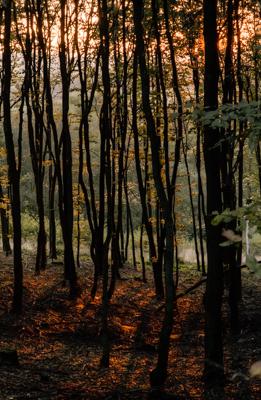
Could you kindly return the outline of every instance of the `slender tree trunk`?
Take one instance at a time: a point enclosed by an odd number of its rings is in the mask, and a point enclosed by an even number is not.
[[[142,279],[145,284],[147,282],[146,273],[146,269],[144,255],[143,241],[144,223],[143,218],[142,216],[142,221],[140,229],[140,255],[141,259],[142,275]]]
[[[7,210],[5,207],[1,207],[0,210],[1,220],[2,236],[3,252],[8,256],[13,253],[10,245],[9,236],[9,219],[7,214]],[[3,189],[1,183],[0,186],[0,203],[3,203]]]
[[[199,122],[196,122],[196,159],[197,181],[198,188],[197,201],[198,218],[199,230],[199,240],[201,260],[202,274],[204,277],[206,274],[205,259],[205,255],[203,235],[203,221],[205,218],[205,202],[202,182],[201,173],[201,127]],[[195,95],[196,105],[198,106],[200,102],[199,91],[200,85],[199,70],[197,57],[192,54],[190,56],[191,60],[191,64],[193,69],[193,80]],[[191,48],[190,51],[193,52],[193,48]]]
[[[258,169],[259,183],[259,190],[261,196],[261,149],[260,142],[258,142],[256,150],[256,156]]]
[[[43,69],[44,89],[46,100],[46,106],[47,128],[46,133],[48,150],[55,165],[55,167],[50,195],[51,196],[50,207],[51,218],[53,218],[52,223],[51,220],[52,230],[50,226],[50,234],[55,239],[55,226],[54,199],[56,178],[58,183],[58,203],[59,213],[62,230],[64,229],[63,212],[63,185],[60,160],[60,149],[58,137],[58,133],[54,117],[54,111],[50,75],[50,54],[48,54],[48,47],[50,53],[51,39],[51,31],[49,22],[48,24],[48,35],[49,41],[48,45],[44,38],[43,29],[44,24],[43,17],[43,9],[41,0],[36,0],[37,20],[37,37],[42,54],[43,64]],[[49,12],[46,8],[47,16],[47,23],[49,16]],[[54,152],[53,154],[52,143],[54,144]],[[56,251],[52,254],[56,255]],[[55,243],[54,239],[53,246]]]
[[[187,175],[188,181],[189,194],[191,210],[192,218],[193,233],[195,249],[197,264],[197,268],[199,272],[201,270],[200,263],[197,234],[196,221],[195,211],[194,208],[192,191],[191,180],[188,161],[185,147],[184,142],[183,140],[182,142],[182,146]]]
[[[40,88],[39,83],[41,74],[40,69],[42,57],[40,47],[36,46],[36,39],[34,22],[34,11],[29,1],[25,1],[26,25],[26,36],[24,44],[18,28],[18,23],[15,11],[15,20],[17,27],[18,39],[23,50],[25,65],[25,70],[24,93],[27,110],[27,119],[29,143],[31,158],[36,190],[36,199],[38,211],[38,219],[39,223],[37,243],[37,250],[35,268],[36,273],[40,273],[40,270],[45,269],[47,260],[46,253],[46,235],[45,230],[43,190],[44,172],[45,171],[43,163],[44,159],[44,143],[43,136],[44,132],[43,111],[40,102]]]
[[[175,246],[174,248],[176,269],[176,286],[177,288],[178,280],[179,261],[178,252],[178,246],[176,238],[176,231],[177,233],[175,210],[176,190],[176,186],[178,170],[180,159],[181,147],[183,135],[183,105],[182,98],[179,86],[178,73],[176,63],[175,52],[174,48],[173,37],[171,33],[170,25],[169,12],[169,5],[167,0],[163,0],[164,19],[166,30],[166,34],[168,42],[170,54],[172,73],[172,82],[173,90],[177,100],[177,109],[178,113],[177,122],[177,129],[175,147],[174,154],[175,158],[174,162],[172,175],[171,179],[170,204],[172,209],[173,217],[173,226]]]
[[[63,190],[63,221],[62,225],[64,245],[64,268],[65,280],[68,280],[70,284],[70,291],[72,296],[76,296],[78,291],[77,284],[77,278],[75,266],[73,247],[73,204],[72,181],[72,150],[71,137],[68,118],[69,106],[70,71],[68,73],[68,63],[72,62],[67,57],[65,37],[66,23],[67,19],[66,14],[67,0],[61,0],[61,27],[60,31],[61,35],[60,50],[60,66],[62,82],[62,131],[61,135],[62,151]]]
[[[137,269],[136,255],[135,248],[135,243],[134,232],[132,216],[131,210],[128,193],[127,179],[127,175],[126,173],[124,180],[124,187],[126,203],[127,211],[128,222],[131,235],[132,253],[133,265],[134,269]],[[125,253],[127,254],[127,250]],[[126,259],[127,261],[127,256]]]
[[[53,167],[54,166],[50,165],[49,170],[49,189],[48,193],[49,215],[49,257],[53,260],[57,259],[56,237],[56,227],[55,208],[55,193],[56,181],[56,177],[55,172],[53,175]]]
[[[234,144],[234,136],[235,136],[230,122],[227,132],[223,129],[221,131],[223,140],[221,163],[222,179],[223,201],[223,208],[233,210],[236,208],[236,189],[233,168]],[[239,282],[238,275],[241,271],[237,266],[236,255],[237,257],[237,250],[235,245],[223,248],[223,264],[228,266],[229,270],[229,296],[230,316],[231,328],[234,333],[237,333],[239,329],[238,312],[238,286]],[[233,59],[234,27],[233,19],[234,13],[234,0],[228,0],[226,16],[227,16],[227,44],[225,54],[225,75],[223,87],[223,105],[228,103],[232,104],[234,96],[234,82]],[[235,231],[236,229],[237,221],[233,221],[224,227]]]
[[[43,195],[43,190],[42,183],[40,183],[40,185],[37,197],[38,209],[39,224],[39,228],[37,240],[37,250],[36,265],[39,270],[44,270],[46,266],[47,261],[46,248],[46,241],[45,220],[44,204]]]
[[[235,12],[236,24],[237,46],[237,61],[236,72],[238,88],[238,101],[241,102],[243,98],[243,81],[241,73],[242,72],[241,57],[241,34],[239,22],[240,22],[239,7],[241,0],[235,0]],[[239,124],[239,139],[238,162],[238,207],[243,207],[243,188],[244,166],[244,137],[243,139],[244,122],[240,121]],[[241,272],[241,268],[238,268],[238,299],[240,300],[242,297],[242,287]],[[243,246],[241,241],[238,247],[237,254],[237,268],[242,264],[242,252]],[[239,226],[239,231],[240,229],[242,235],[242,228],[243,227]],[[239,222],[240,226],[242,224]]]
[[[21,244],[21,217],[20,194],[20,164],[21,160],[19,155],[18,164],[16,160],[15,149],[13,138],[10,95],[11,89],[11,80],[12,76],[11,67],[11,35],[12,13],[13,2],[10,0],[6,0],[5,4],[3,5],[5,13],[4,38],[3,69],[2,95],[4,118],[4,133],[7,152],[8,172],[11,194],[10,198],[12,210],[13,234],[13,246],[14,268],[14,281],[13,304],[13,311],[19,314],[22,310],[23,292],[23,270]]]
[[[162,386],[166,380],[167,374],[169,345],[173,322],[173,309],[175,294],[173,279],[174,247],[173,222],[171,204],[165,192],[161,174],[160,151],[160,140],[157,134],[154,120],[150,104],[150,86],[149,77],[145,55],[144,34],[142,23],[144,12],[144,5],[143,1],[133,0],[134,10],[134,23],[136,39],[136,46],[139,63],[142,88],[142,103],[147,125],[147,131],[150,139],[152,154],[152,164],[153,176],[157,193],[162,211],[162,215],[165,222],[166,237],[165,246],[164,262],[166,301],[165,313],[160,336],[158,359],[156,368],[151,372],[150,377],[151,386],[154,387]]]
[[[110,46],[109,45],[109,30],[108,9],[107,0],[98,0],[99,26],[101,45],[102,72],[103,96],[103,102],[100,114],[100,133],[101,141],[100,160],[101,164],[100,169],[100,178],[99,187],[100,191],[99,228],[99,240],[102,258],[101,257],[103,287],[102,302],[101,337],[103,350],[100,365],[105,368],[109,367],[110,357],[110,348],[108,326],[109,295],[108,290],[108,271],[109,267],[108,258],[108,252],[114,230],[114,215],[112,215],[114,208],[112,188],[111,157],[112,126],[111,113],[111,89],[109,67]],[[105,216],[105,186],[107,197],[107,216]],[[105,217],[107,221],[107,233],[105,238],[104,235]]]
[[[146,195],[147,190],[146,187],[147,175],[145,172],[145,185],[143,182],[142,172],[141,168],[140,159],[139,132],[137,122],[138,115],[137,114],[137,80],[138,64],[137,51],[135,51],[133,67],[133,113],[132,124],[134,136],[135,158],[136,170],[139,188],[139,192],[142,208],[142,216],[143,220],[146,230],[148,238],[149,243],[150,257],[152,264],[154,283],[155,289],[155,293],[158,298],[164,298],[164,289],[162,273],[162,267],[158,263],[158,257],[155,243],[153,235],[152,225],[149,219],[149,213],[150,211],[147,206]],[[145,170],[147,167],[147,152],[145,158]]]
[[[207,382],[219,381],[223,376],[223,354],[222,331],[222,319],[221,312],[223,289],[223,269],[222,260],[220,255],[221,227],[212,225],[213,213],[222,211],[220,169],[220,156],[219,147],[215,146],[220,140],[220,135],[218,129],[214,129],[209,126],[204,126],[204,154],[206,175],[207,191],[207,208],[206,223],[208,264],[207,281],[205,299],[205,378]],[[210,1],[204,0],[203,6],[204,14],[205,65],[204,82],[204,103],[206,112],[216,109],[218,105],[218,88],[219,72],[218,49],[217,22],[217,0]]]

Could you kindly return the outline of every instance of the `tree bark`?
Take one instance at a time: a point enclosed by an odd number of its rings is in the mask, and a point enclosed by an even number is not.
[[[142,88],[142,104],[147,126],[147,132],[150,140],[152,153],[152,167],[155,186],[162,211],[162,215],[165,222],[166,239],[165,240],[164,267],[165,277],[166,305],[164,318],[160,335],[158,358],[156,368],[150,373],[150,382],[152,387],[158,387],[163,385],[167,377],[168,357],[170,338],[173,322],[173,313],[175,293],[173,279],[174,247],[173,221],[171,203],[166,194],[162,180],[161,172],[160,153],[160,139],[156,132],[156,128],[150,104],[150,86],[148,70],[145,55],[144,34],[142,22],[144,14],[144,5],[143,1],[133,0],[134,10],[134,22],[136,41],[136,46],[140,69],[140,73]]]
[[[235,210],[236,206],[236,187],[233,167],[233,163],[235,143],[235,134],[232,128],[232,122],[226,130],[222,128],[221,132],[223,141],[221,151],[222,190],[223,192],[223,209]],[[240,283],[239,275],[241,272],[237,265],[237,250],[235,244],[227,247],[223,248],[222,254],[223,258],[223,264],[228,266],[229,270],[229,296],[230,316],[231,328],[234,333],[238,333],[239,329],[238,302],[238,294],[239,290],[238,286]],[[226,13],[227,23],[227,43],[225,53],[225,74],[223,88],[223,104],[232,104],[234,97],[234,81],[233,58],[234,30],[234,23],[233,19],[234,15],[234,0],[228,0]],[[225,225],[225,229],[230,229],[235,231],[237,226],[237,221],[235,220]]]
[[[150,258],[152,263],[153,274],[155,290],[155,293],[158,298],[164,298],[164,289],[162,273],[162,266],[158,262],[158,257],[154,238],[153,233],[152,225],[149,219],[149,211],[147,206],[146,195],[146,185],[147,175],[145,172],[145,185],[143,182],[142,172],[141,168],[140,159],[139,132],[137,122],[138,117],[137,112],[137,90],[138,68],[138,63],[137,52],[135,49],[133,68],[133,90],[132,125],[134,136],[135,160],[137,177],[138,181],[139,191],[142,209],[142,220],[146,229],[147,234],[149,243]],[[145,170],[147,167],[147,158],[145,161]],[[148,151],[147,146],[145,151]],[[144,156],[147,157],[147,154]]]
[[[21,243],[21,216],[20,193],[20,156],[17,164],[13,138],[10,95],[11,97],[11,80],[12,76],[11,65],[11,35],[12,13],[13,2],[10,0],[6,0],[4,8],[5,14],[4,37],[3,68],[2,95],[4,118],[4,133],[7,152],[8,172],[11,193],[10,197],[12,210],[13,234],[13,249],[14,273],[13,311],[19,314],[22,310],[23,294],[23,269]]]
[[[223,375],[223,354],[222,331],[222,317],[221,312],[223,288],[223,268],[220,253],[221,230],[220,226],[213,226],[212,221],[213,215],[222,211],[220,167],[220,150],[216,145],[220,139],[219,129],[215,129],[210,126],[204,126],[204,152],[207,192],[207,208],[206,223],[208,264],[207,279],[205,298],[205,378],[207,382],[222,381]],[[204,101],[205,111],[215,110],[218,106],[218,89],[219,71],[218,48],[217,21],[217,0],[210,1],[204,0],[203,6],[204,14],[205,65],[204,78]]]
[[[9,205],[5,205],[5,206],[0,208],[2,235],[3,252],[8,256],[13,253],[12,252],[12,251],[9,239],[9,220],[6,208],[4,207]],[[1,183],[0,184],[0,203],[3,203],[3,189]]]
[[[62,226],[64,245],[64,268],[65,280],[68,280],[70,284],[70,292],[72,296],[76,296],[78,292],[77,281],[73,248],[73,204],[72,181],[72,149],[70,129],[68,119],[69,103],[70,74],[68,65],[71,61],[68,57],[66,50],[65,34],[67,17],[66,14],[67,0],[61,0],[61,26],[60,31],[61,35],[60,50],[59,54],[60,58],[60,67],[62,82],[62,131],[61,135],[62,153],[62,173],[63,185],[63,221]]]

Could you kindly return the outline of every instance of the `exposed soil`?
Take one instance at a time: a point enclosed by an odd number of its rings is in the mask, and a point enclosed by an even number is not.
[[[101,346],[99,338],[100,312],[100,292],[94,302],[89,298],[92,276],[92,266],[85,264],[78,271],[83,295],[75,302],[68,297],[68,288],[62,287],[62,265],[51,265],[38,277],[34,275],[33,259],[28,258],[25,267],[24,313],[18,318],[10,313],[12,296],[12,259],[0,255],[0,351],[10,349],[17,350],[20,365],[8,365],[0,361],[0,400],[19,399],[59,400],[70,399],[147,399],[152,396],[149,385],[149,373],[156,362],[159,331],[164,310],[155,298],[151,280],[145,284],[136,278],[139,274],[127,265],[122,272],[122,280],[117,283],[117,289],[110,306],[109,322],[111,335],[111,365],[109,369],[100,369]],[[227,306],[224,306],[225,353],[226,383],[224,392],[204,390],[202,375],[204,360],[204,310],[202,298],[204,291],[204,284],[193,292],[179,299],[171,341],[169,375],[166,385],[167,398],[194,399],[260,400],[261,396],[261,382],[257,379],[249,379],[248,374],[249,367],[256,361],[261,360],[261,312],[260,279],[244,269],[243,274],[243,300],[241,306],[241,318],[242,328],[239,336],[232,337],[229,330]],[[199,273],[188,267],[181,270],[179,288],[181,292],[200,279]],[[154,394],[154,399],[161,399],[164,395]],[[224,305],[228,301],[224,293]]]

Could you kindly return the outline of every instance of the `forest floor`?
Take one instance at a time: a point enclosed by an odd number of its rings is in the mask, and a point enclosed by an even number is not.
[[[68,288],[62,287],[62,265],[51,265],[39,276],[34,275],[33,258],[27,257],[25,271],[24,310],[22,316],[17,317],[10,313],[12,296],[12,259],[0,255],[0,352],[9,349],[17,350],[20,365],[10,365],[0,360],[0,400],[22,399],[57,400],[73,399],[108,400],[147,399],[151,396],[149,384],[149,373],[156,363],[159,332],[164,311],[155,298],[151,279],[146,284],[137,279],[138,273],[127,265],[122,271],[122,280],[117,283],[117,288],[110,305],[109,319],[111,346],[110,369],[100,369],[101,346],[99,337],[100,303],[101,297],[99,292],[94,301],[89,298],[92,278],[92,265],[84,264],[78,271],[82,292],[81,297],[75,301],[69,299]],[[166,392],[171,398],[184,399],[195,399],[257,400],[261,398],[261,382],[257,379],[248,379],[248,368],[256,361],[261,360],[261,337],[260,333],[261,321],[261,279],[243,269],[243,300],[241,306],[241,333],[236,337],[230,336],[227,305],[224,306],[225,356],[226,382],[224,392],[204,390],[202,375],[204,360],[204,311],[203,302],[204,284],[193,292],[179,299],[171,339],[169,374],[166,384]],[[180,274],[179,291],[183,291],[200,279],[200,274],[191,267],[182,268]],[[164,398],[156,394],[155,400]]]

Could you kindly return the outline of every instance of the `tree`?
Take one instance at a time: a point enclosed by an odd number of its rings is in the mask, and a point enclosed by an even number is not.
[[[33,8],[29,1],[25,1],[26,25],[26,30],[25,45],[23,42],[20,34],[18,34],[20,44],[22,48],[25,64],[25,72],[24,93],[27,110],[27,125],[31,158],[36,190],[36,200],[38,209],[39,231],[38,229],[37,248],[35,270],[38,275],[46,266],[47,259],[46,252],[45,210],[44,207],[44,175],[45,171],[44,160],[46,152],[46,146],[44,146],[44,122],[43,118],[44,112],[44,108],[41,103],[41,86],[40,82],[41,78],[41,48],[36,43],[36,38],[34,22],[34,13]],[[19,32],[18,26],[16,31]]]
[[[109,362],[110,348],[108,332],[108,308],[109,304],[108,281],[108,271],[109,267],[108,252],[113,233],[114,215],[114,207],[112,195],[111,148],[112,133],[111,104],[111,88],[110,83],[109,60],[110,51],[109,40],[109,32],[108,9],[107,0],[98,0],[99,24],[99,29],[101,45],[102,76],[103,94],[102,105],[100,115],[100,154],[99,201],[100,205],[99,212],[99,229],[97,238],[99,245],[99,259],[102,270],[102,307],[101,330],[101,336],[103,347],[103,352],[101,362],[101,367],[109,367]],[[107,230],[106,237],[104,237],[105,213],[105,187],[107,195]]]
[[[220,152],[219,148],[220,134],[219,129],[208,126],[204,126],[204,155],[206,176],[207,196],[207,209],[206,222],[207,244],[207,254],[208,260],[206,292],[205,297],[205,379],[209,381],[220,380],[223,376],[223,364],[222,323],[221,312],[223,288],[223,270],[222,259],[220,253],[221,231],[221,227],[212,225],[212,221],[214,214],[222,212],[220,165]],[[204,30],[205,52],[204,87],[204,105],[206,113],[218,108],[218,92],[219,70],[218,47],[217,22],[217,0],[212,1],[204,0],[203,6],[204,10]]]
[[[157,134],[155,123],[150,104],[150,84],[147,64],[145,56],[144,33],[142,23],[144,12],[144,3],[135,0],[133,1],[134,11],[134,22],[136,41],[137,56],[139,61],[142,90],[142,104],[147,126],[147,133],[150,140],[152,155],[152,162],[153,176],[164,221],[166,235],[165,244],[164,262],[166,302],[165,314],[160,335],[160,339],[157,365],[155,369],[151,372],[150,377],[151,387],[157,387],[163,385],[167,376],[168,354],[170,337],[173,321],[173,315],[174,299],[175,293],[173,279],[174,247],[174,237],[172,211],[171,202],[166,193],[162,179],[160,157],[160,140]]]
[[[67,24],[69,11],[67,3],[67,0],[61,0],[60,5],[61,5],[60,36],[61,34],[59,54],[61,78],[62,82],[62,129],[61,136],[62,158],[62,192],[63,207],[61,223],[62,227],[64,244],[64,266],[65,280],[69,280],[70,286],[70,291],[72,296],[76,296],[78,292],[77,281],[73,248],[73,204],[72,181],[72,150],[70,129],[68,120],[69,104],[69,93],[72,67],[74,63],[74,54],[70,59],[70,54],[68,50],[68,43],[66,43],[66,32],[69,28]]]
[[[231,121],[227,130],[221,130],[221,134],[223,141],[221,159],[222,189],[223,193],[223,209],[235,210],[236,206],[236,188],[233,165],[235,148],[235,133],[233,130]],[[226,13],[227,25],[227,43],[225,51],[224,79],[223,88],[223,97],[222,101],[224,105],[229,103],[233,103],[234,93],[234,75],[233,56],[234,34],[234,9],[235,5],[233,0],[228,0]],[[238,315],[238,304],[240,288],[240,268],[238,268],[236,257],[237,250],[235,245],[223,248],[223,264],[228,266],[230,275],[229,302],[231,313],[231,327],[234,333],[238,332],[239,328]],[[225,226],[226,229],[236,230],[236,222],[235,220]]]
[[[11,80],[12,76],[11,57],[11,38],[12,16],[13,3],[12,0],[7,0],[3,5],[5,15],[4,36],[3,67],[2,94],[4,121],[4,131],[7,154],[8,170],[8,174],[10,186],[10,196],[12,212],[13,234],[14,285],[13,300],[13,311],[19,314],[22,310],[23,292],[23,270],[21,244],[21,240],[22,236],[21,231],[21,220],[20,185],[21,161],[21,130],[20,130],[18,146],[18,157],[16,160],[15,148],[12,128],[11,105]],[[23,95],[22,97],[20,118],[20,127],[23,123],[23,119],[22,115],[23,109]]]
[[[0,183],[0,214],[1,218],[2,238],[3,250],[7,257],[8,256],[13,253],[12,252],[12,251],[9,239],[9,224],[8,207],[8,203],[4,197],[3,186],[2,188],[2,183]]]

